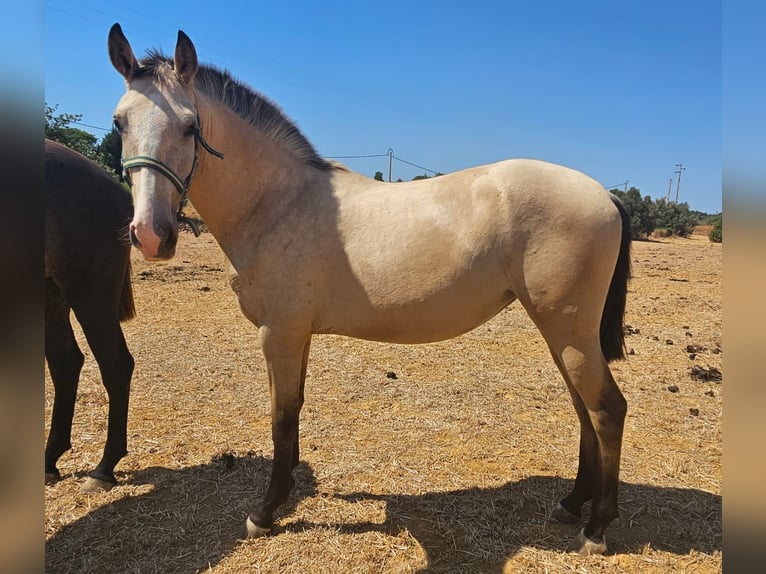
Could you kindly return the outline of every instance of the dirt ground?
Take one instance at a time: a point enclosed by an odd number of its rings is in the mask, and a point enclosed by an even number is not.
[[[628,298],[628,360],[613,364],[613,372],[628,401],[620,487],[620,519],[607,530],[608,555],[583,557],[563,551],[580,527],[547,522],[547,513],[572,486],[576,471],[579,427],[568,394],[540,336],[518,302],[472,333],[434,345],[397,346],[322,335],[313,339],[301,426],[301,459],[291,500],[277,516],[275,536],[244,541],[244,518],[267,487],[272,457],[267,379],[254,327],[241,315],[226,278],[224,258],[210,235],[182,234],[176,259],[166,263],[146,263],[133,251],[133,270],[138,317],[123,325],[136,365],[132,388],[127,455],[117,467],[118,485],[108,493],[84,494],[79,490],[84,474],[98,463],[105,439],[107,399],[94,360],[77,328],[85,357],[73,430],[73,449],[58,462],[64,480],[46,487],[46,572],[214,573],[509,572],[722,572],[721,424],[722,408],[722,249],[702,232],[687,239],[668,238],[633,244],[633,278]],[[46,374],[46,426],[53,400],[52,386]]]

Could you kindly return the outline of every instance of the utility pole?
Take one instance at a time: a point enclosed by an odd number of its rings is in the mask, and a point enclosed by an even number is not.
[[[627,190],[627,187],[629,180],[626,180],[624,183],[624,191],[626,194]]]
[[[671,188],[673,179],[671,176],[668,181],[667,196],[666,200],[668,204],[669,203],[670,203],[671,192]]]
[[[388,182],[392,182],[392,166],[393,150],[392,148],[388,148],[387,152],[388,156]]]
[[[680,186],[681,176],[683,170],[687,169],[681,165],[683,164],[678,163],[680,164],[676,164],[677,169],[675,173],[678,175],[677,184],[677,186],[675,198],[675,203],[677,204],[678,202]]]

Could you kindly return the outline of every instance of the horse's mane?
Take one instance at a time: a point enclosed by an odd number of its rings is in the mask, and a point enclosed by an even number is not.
[[[257,127],[262,133],[283,146],[297,157],[308,164],[323,170],[339,169],[334,163],[322,158],[292,120],[287,117],[277,105],[266,97],[242,82],[236,79],[227,71],[211,65],[200,65],[194,80],[195,88],[212,99],[225,105],[250,124]],[[134,76],[151,75],[159,79],[166,79],[174,67],[173,60],[166,56],[162,52],[153,49],[148,51],[146,57],[141,60],[139,69]]]

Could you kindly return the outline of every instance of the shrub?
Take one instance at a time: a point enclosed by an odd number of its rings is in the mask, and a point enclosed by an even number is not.
[[[722,243],[722,216],[719,216],[715,222],[713,228],[710,232],[708,237],[711,242],[718,243]]]

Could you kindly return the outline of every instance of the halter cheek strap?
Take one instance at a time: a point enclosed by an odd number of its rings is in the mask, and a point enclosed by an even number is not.
[[[198,164],[198,144],[212,155],[222,159],[225,155],[211,147],[205,140],[201,133],[199,114],[197,120],[197,128],[194,132],[195,139],[194,156],[191,170],[187,177],[183,180],[168,166],[160,160],[147,156],[140,155],[121,159],[123,178],[132,186],[129,168],[140,167],[145,167],[156,170],[170,180],[180,195],[179,208],[176,215],[178,221],[189,225],[197,238],[201,233],[196,223],[183,213],[183,207],[187,197],[190,185]]]

